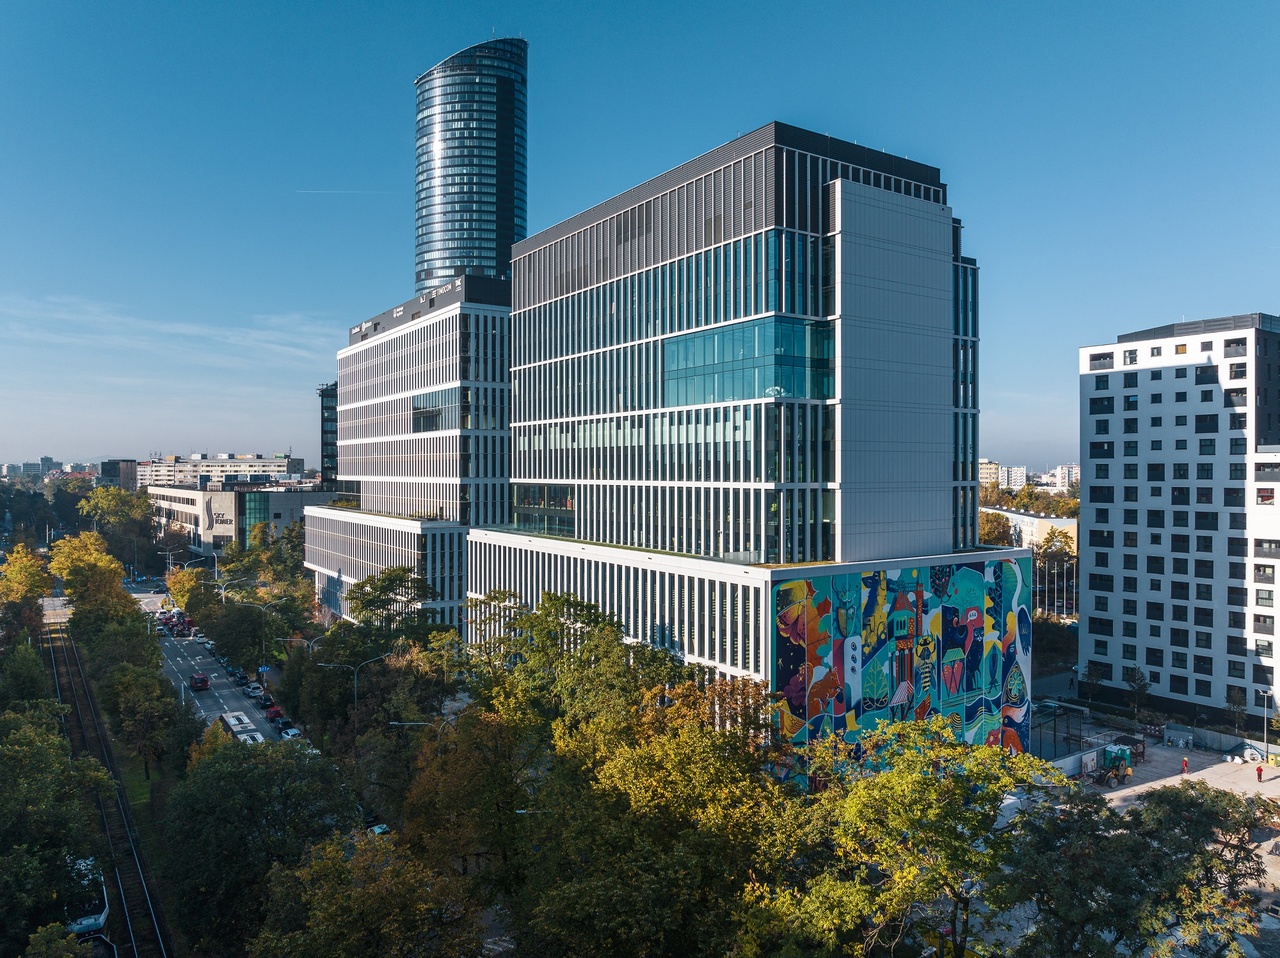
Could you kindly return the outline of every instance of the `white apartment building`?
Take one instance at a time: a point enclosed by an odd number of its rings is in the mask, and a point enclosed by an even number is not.
[[[215,454],[194,454],[187,456],[169,456],[148,460],[141,460],[136,463],[136,488],[152,486],[203,486],[211,482],[230,482],[263,483],[291,477],[300,479],[306,465],[303,460],[286,454],[251,454],[219,453]]]
[[[998,466],[999,487],[1003,489],[1009,489],[1016,492],[1025,486],[1028,481],[1028,472],[1026,466]]]
[[[1000,472],[1000,462],[983,458],[979,458],[978,463],[978,478],[979,484],[984,486],[999,482]]]
[[[1257,313],[1159,327],[1122,336],[1116,343],[1080,349],[1082,498],[1080,516],[1081,670],[1092,666],[1111,687],[1124,688],[1134,669],[1144,669],[1156,695],[1207,710],[1226,708],[1230,697],[1242,697],[1253,714],[1262,715],[1274,690],[1274,587],[1276,559],[1280,556],[1280,524],[1274,503],[1280,483],[1280,418],[1277,414],[1280,317]]]

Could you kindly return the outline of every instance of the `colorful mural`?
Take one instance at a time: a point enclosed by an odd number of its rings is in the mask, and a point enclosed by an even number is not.
[[[773,682],[783,701],[781,718],[783,733],[796,744],[829,733],[851,742],[880,720],[921,719],[938,713],[948,717],[958,737],[973,743],[997,744],[1021,751],[1028,735],[1031,634],[1030,559],[1023,558],[812,577],[779,583],[773,589],[776,658]]]

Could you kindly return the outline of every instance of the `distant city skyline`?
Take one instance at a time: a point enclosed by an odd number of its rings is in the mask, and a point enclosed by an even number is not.
[[[964,248],[982,264],[981,456],[1035,467],[1073,461],[1077,447],[1076,348],[1163,323],[1280,309],[1280,273],[1271,225],[1280,218],[1280,198],[1271,164],[1280,131],[1259,119],[1275,114],[1280,85],[1269,65],[1280,22],[1273,5],[1127,7],[1087,2],[1065,11],[1000,2],[973,8],[796,4],[782,19],[774,6],[748,0],[730,7],[643,3],[618,8],[573,2],[544,7],[485,2],[442,16],[429,4],[202,7],[16,1],[0,7],[0,119],[9,147],[0,157],[6,228],[0,236],[0,334],[5,344],[0,403],[9,413],[0,432],[0,459],[23,462],[48,454],[79,462],[155,451],[292,450],[312,464],[319,463],[319,384],[335,379],[334,356],[348,328],[413,294],[415,78],[453,52],[497,36],[529,40],[528,227],[531,234],[774,119],[938,165],[965,223]]]

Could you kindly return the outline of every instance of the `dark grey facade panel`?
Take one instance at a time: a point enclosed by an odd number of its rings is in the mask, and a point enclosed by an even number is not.
[[[594,224],[760,151],[766,150],[766,191],[773,185],[775,196],[766,196],[767,226],[780,225],[784,205],[779,192],[786,173],[776,168],[776,158],[772,146],[830,158],[845,163],[941,189],[946,194],[938,168],[775,121],[721,146],[515,244],[512,253],[513,259],[555,242]],[[700,235],[689,245],[698,249],[704,245],[701,235],[702,224],[692,224]]]
[[[1184,335],[1189,336],[1241,329],[1256,328],[1273,332],[1280,332],[1280,317],[1263,313],[1253,313],[1233,316],[1171,324],[1124,334],[1118,337],[1117,343],[1128,343],[1167,338]]]

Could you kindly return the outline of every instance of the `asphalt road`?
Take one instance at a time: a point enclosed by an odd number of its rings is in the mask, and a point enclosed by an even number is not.
[[[258,699],[246,696],[204,647],[194,638],[174,638],[157,622],[154,626],[160,630],[160,646],[163,658],[162,671],[173,682],[184,702],[188,697],[194,701],[197,713],[209,724],[223,712],[243,712],[254,725],[254,730],[260,733],[268,740],[279,740],[279,736],[258,706]],[[151,594],[151,586],[130,588],[144,611],[158,611],[165,596]],[[189,677],[196,672],[201,672],[210,678],[209,690],[194,691],[189,688]]]

